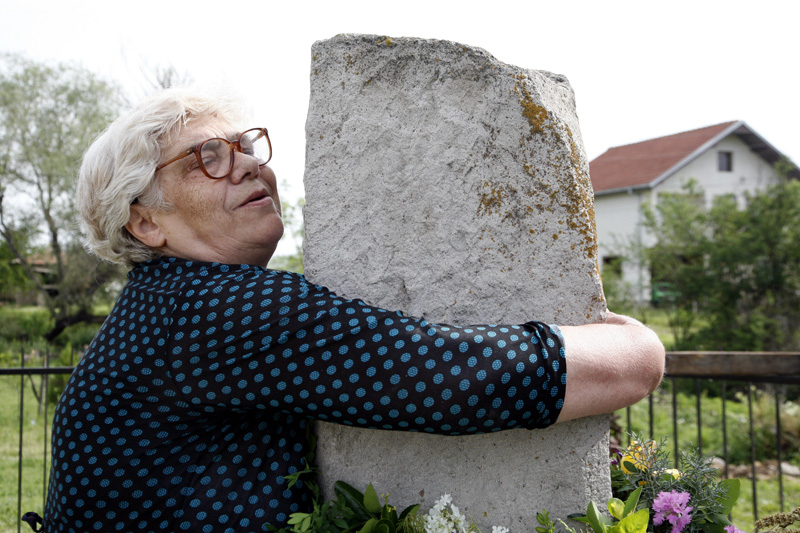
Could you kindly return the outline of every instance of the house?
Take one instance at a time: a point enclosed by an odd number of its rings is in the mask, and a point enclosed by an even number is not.
[[[760,190],[779,181],[773,165],[784,156],[743,121],[733,121],[609,149],[590,163],[590,173],[595,195],[595,211],[601,273],[604,267],[619,269],[622,279],[632,290],[632,297],[638,301],[651,301],[650,273],[630,259],[629,251],[632,243],[639,243],[646,247],[654,242],[643,226],[642,206],[646,203],[657,205],[659,194],[680,192],[688,180],[694,180],[705,193],[705,201],[709,204],[716,195],[734,194],[741,206],[745,203],[746,193]],[[791,174],[800,175],[796,166]]]

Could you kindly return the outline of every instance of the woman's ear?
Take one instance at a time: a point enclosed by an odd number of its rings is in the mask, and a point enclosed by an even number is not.
[[[166,238],[159,225],[154,219],[153,215],[150,209],[146,208],[140,204],[137,203],[130,206],[130,215],[129,222],[125,224],[125,227],[131,235],[144,244],[155,249],[163,247],[166,242]]]

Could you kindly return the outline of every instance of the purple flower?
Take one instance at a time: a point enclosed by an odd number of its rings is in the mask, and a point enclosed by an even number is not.
[[[687,505],[691,495],[687,492],[672,491],[668,492],[661,491],[657,496],[653,502],[652,508],[655,513],[653,520],[654,525],[661,525],[666,519],[672,526],[671,533],[681,533],[685,527],[691,520],[691,512],[693,508]],[[736,533],[730,531],[726,533]]]
[[[734,525],[729,525],[724,527],[724,530],[728,533],[745,533],[745,532],[739,529]]]

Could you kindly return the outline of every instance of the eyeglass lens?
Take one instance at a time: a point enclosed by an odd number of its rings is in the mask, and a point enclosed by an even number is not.
[[[233,143],[224,139],[216,138],[205,141],[200,147],[200,158],[207,173],[214,178],[221,178],[226,176],[232,167]],[[261,130],[252,130],[245,133],[240,140],[241,153],[257,158],[259,165],[265,164],[270,158],[270,146],[267,138]]]

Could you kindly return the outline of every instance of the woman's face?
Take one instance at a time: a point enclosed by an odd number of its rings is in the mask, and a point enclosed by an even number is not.
[[[234,158],[234,166],[230,175],[220,179],[209,179],[201,170],[194,155],[183,158],[161,170],[159,180],[165,199],[175,207],[171,210],[151,213],[152,219],[163,235],[164,243],[161,249],[167,255],[196,260],[266,266],[284,232],[275,174],[267,165],[259,166],[256,159],[237,151]],[[178,138],[164,150],[161,161],[167,161],[187,149],[209,138],[218,137],[236,139],[241,132],[233,130],[226,122],[214,117],[195,119],[185,127]]]

